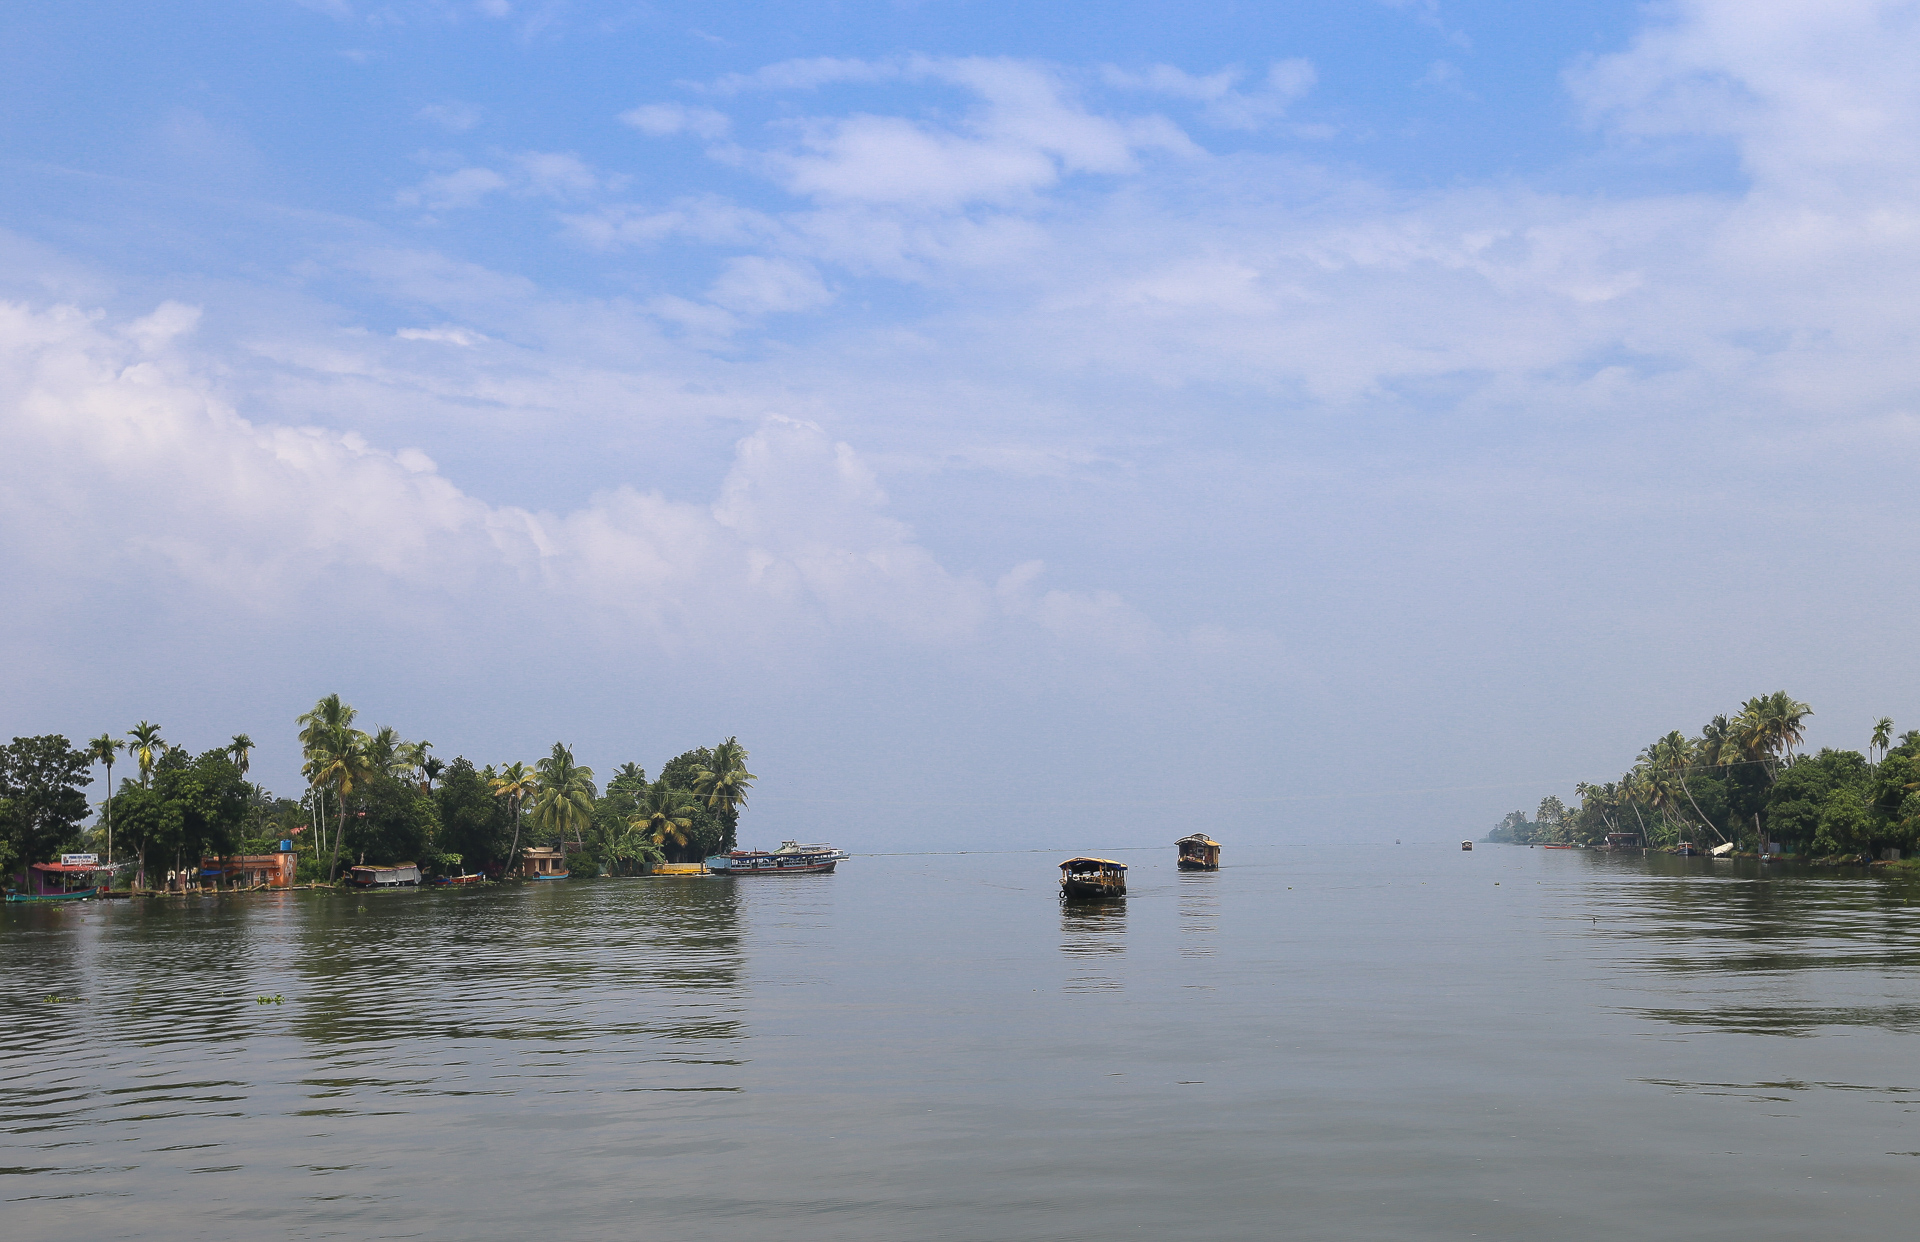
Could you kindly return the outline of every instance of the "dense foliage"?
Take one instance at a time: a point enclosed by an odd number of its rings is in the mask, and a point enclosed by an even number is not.
[[[478,766],[464,756],[443,762],[426,742],[407,742],[391,727],[359,730],[356,710],[332,694],[297,719],[307,787],[299,800],[277,797],[246,779],[253,742],[246,734],[195,757],[164,739],[160,726],[143,720],[121,738],[104,734],[76,750],[64,736],[18,738],[0,750],[0,874],[15,875],[29,864],[81,849],[135,861],[139,882],[198,867],[202,857],[273,851],[281,841],[293,841],[302,880],[335,878],[346,865],[415,862],[427,873],[465,871],[504,875],[529,845],[558,848],[574,874],[632,873],[662,860],[694,860],[731,847],[754,777],[746,768],[747,752],[735,738],[677,755],[652,782],[635,761],[619,765],[603,790],[563,742],[538,761]],[[95,823],[86,827],[91,766],[106,767],[111,796],[100,802]],[[125,760],[134,772],[112,789],[113,764]]]
[[[1672,731],[1644,748],[1631,769],[1614,782],[1578,785],[1579,806],[1569,809],[1557,797],[1544,798],[1531,821],[1520,810],[1508,814],[1486,839],[1496,841],[1593,845],[1616,833],[1638,834],[1649,845],[1666,848],[1685,840],[1702,846],[1726,843],[1755,852],[1767,841],[1789,855],[1837,858],[1883,855],[1888,850],[1913,851],[1920,842],[1920,730],[1894,738],[1892,720],[1883,718],[1872,732],[1866,752],[1824,749],[1813,755],[1795,754],[1810,709],[1781,692],[1748,700],[1734,716],[1715,716],[1695,737]]]

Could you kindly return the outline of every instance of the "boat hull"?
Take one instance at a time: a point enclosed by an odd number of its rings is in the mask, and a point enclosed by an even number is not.
[[[1117,883],[1105,883],[1097,881],[1072,878],[1063,878],[1061,882],[1062,897],[1077,899],[1105,899],[1124,898],[1126,894],[1124,881]]]
[[[768,857],[757,859],[727,859],[727,866],[710,868],[716,873],[737,876],[754,875],[832,874],[839,859],[781,859]]]
[[[1210,863],[1203,860],[1182,857],[1177,860],[1177,869],[1185,871],[1219,871],[1219,863]]]
[[[100,891],[97,887],[89,889],[66,893],[38,894],[9,892],[5,894],[5,901],[9,903],[48,902],[61,902],[83,900],[97,896]]]

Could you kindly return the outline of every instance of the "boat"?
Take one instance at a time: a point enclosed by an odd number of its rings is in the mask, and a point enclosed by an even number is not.
[[[484,874],[476,873],[465,873],[451,876],[435,876],[427,882],[433,886],[463,886],[489,882]]]
[[[32,863],[26,870],[28,886],[25,891],[8,890],[5,894],[6,902],[77,901],[94,897],[102,891],[103,886],[96,877],[100,871],[111,871],[110,867],[100,865],[94,855],[67,854],[57,863]]]
[[[39,893],[8,891],[4,894],[4,900],[9,903],[78,901],[100,896],[101,890],[97,887],[78,890]]]
[[[1068,859],[1060,864],[1062,896],[1068,898],[1112,898],[1125,897],[1127,865],[1113,860],[1085,856]]]
[[[832,873],[839,862],[851,855],[825,843],[803,844],[788,839],[773,851],[735,849],[724,855],[717,855],[706,859],[706,867],[714,873],[730,875]]]
[[[1680,842],[1675,849],[1675,853],[1681,856],[1696,856],[1699,852],[1691,842]]]
[[[532,880],[539,881],[561,880],[570,878],[570,871],[563,871],[559,872],[535,874],[528,878]]]
[[[1220,843],[1211,839],[1204,833],[1197,832],[1177,841],[1177,867],[1181,870],[1197,870],[1214,871],[1219,869]]]
[[[1582,848],[1581,846],[1573,844],[1568,844],[1548,843],[1542,848],[1551,849],[1573,850]]]
[[[1470,839],[1461,841],[1461,849],[1464,851],[1472,851],[1474,848],[1474,842]]]
[[[354,887],[376,888],[417,887],[420,883],[421,877],[417,864],[410,862],[388,866],[361,865],[350,868],[347,882]]]

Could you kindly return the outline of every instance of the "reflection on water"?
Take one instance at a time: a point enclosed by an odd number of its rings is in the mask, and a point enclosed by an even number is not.
[[[1063,899],[1059,900],[1061,927],[1060,951],[1068,957],[1070,972],[1063,987],[1068,992],[1121,991],[1125,986],[1122,970],[1126,948],[1126,901],[1121,899]]]
[[[1135,865],[1126,902],[1060,902],[1046,861],[863,859],[837,876],[556,883],[470,891],[251,894],[0,910],[0,1217],[12,1238],[628,1238],[658,1234],[690,1242],[888,1242],[901,1238],[1430,1238],[1739,1237],[1742,1242],[1903,1237],[1920,1202],[1910,1185],[1920,1108],[1920,933],[1913,886],[1858,872],[1458,845],[1377,850],[1237,848],[1231,870],[1176,874],[1169,858]]]

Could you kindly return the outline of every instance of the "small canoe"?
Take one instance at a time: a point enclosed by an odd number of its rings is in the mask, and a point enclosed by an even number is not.
[[[531,876],[530,879],[538,881],[543,881],[560,880],[569,878],[570,872],[559,872],[557,873],[544,873]]]
[[[96,887],[87,889],[60,893],[22,893],[10,891],[5,894],[5,901],[9,903],[74,901],[91,898],[99,894],[100,889]]]

